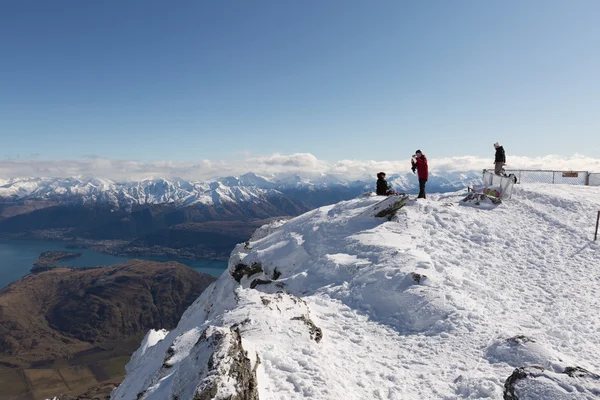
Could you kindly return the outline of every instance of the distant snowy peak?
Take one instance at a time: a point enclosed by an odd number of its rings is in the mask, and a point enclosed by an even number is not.
[[[225,186],[239,186],[256,187],[266,189],[272,189],[277,188],[278,184],[265,178],[257,175],[253,173],[248,173],[237,177],[231,176],[217,179]]]
[[[109,204],[115,206],[124,207],[136,204],[169,204],[190,205],[198,203],[209,205],[227,202],[241,202],[256,201],[275,196],[285,196],[275,190],[249,186],[236,185],[228,186],[219,181],[207,182],[196,182],[162,179],[120,183],[107,180],[71,178],[21,178],[6,181],[0,188],[0,199],[18,200],[25,199],[39,199],[80,204]]]
[[[145,204],[167,204],[190,205],[198,203],[208,205],[226,202],[250,202],[268,198],[291,196],[300,196],[307,206],[314,207],[351,198],[366,191],[373,190],[375,185],[375,179],[367,178],[352,181],[341,175],[302,176],[298,175],[275,175],[271,177],[262,177],[253,173],[248,173],[240,176],[230,176],[208,181],[190,181],[179,179],[158,179],[135,182],[117,182],[105,179],[77,177],[63,178],[14,178],[0,181],[0,199],[18,200],[38,199],[79,204],[109,204],[120,207]],[[480,172],[472,172],[431,174],[427,187],[429,193],[455,191],[481,179]],[[415,174],[388,175],[388,180],[396,191],[411,192],[417,190],[418,184]],[[313,193],[309,200],[301,193]],[[332,197],[332,193],[340,193],[338,197]]]

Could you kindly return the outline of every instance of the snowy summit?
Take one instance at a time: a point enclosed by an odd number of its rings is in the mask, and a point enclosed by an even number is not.
[[[186,311],[175,331],[150,331],[127,366],[127,377],[112,395],[111,399],[337,399],[599,399],[600,393],[600,333],[599,244],[592,241],[596,213],[600,208],[600,187],[549,185],[518,185],[511,199],[490,210],[460,204],[465,192],[431,196],[426,200],[411,201],[392,218],[376,217],[378,211],[398,198],[364,196],[314,210],[286,222],[273,223],[258,230],[247,243],[239,244],[232,253],[227,271]]]

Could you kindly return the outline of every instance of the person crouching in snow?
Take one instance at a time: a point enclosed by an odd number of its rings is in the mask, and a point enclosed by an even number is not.
[[[502,169],[506,162],[505,150],[502,148],[504,147],[499,144],[499,142],[495,142],[497,143],[494,143],[494,148],[496,149],[495,158],[495,169],[494,171],[496,175],[501,175],[501,173]]]
[[[428,165],[426,156],[420,151],[422,150],[417,150],[413,156],[411,160],[412,168],[413,173],[418,172],[419,186],[420,190],[417,198],[426,198],[425,187],[426,183],[428,179]]]
[[[396,193],[391,189],[391,188],[385,179],[386,174],[383,172],[379,172],[377,175],[376,194],[379,195],[391,195]]]

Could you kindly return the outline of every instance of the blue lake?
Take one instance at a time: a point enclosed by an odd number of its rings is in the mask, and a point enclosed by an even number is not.
[[[0,238],[0,289],[28,274],[32,266],[37,260],[40,254],[45,251],[66,251],[83,253],[81,257],[58,263],[59,265],[88,267],[119,264],[132,259],[141,259],[155,261],[177,261],[199,271],[218,277],[227,267],[227,261],[175,259],[157,257],[122,257],[99,253],[86,249],[68,249],[68,242],[37,240],[16,240]]]

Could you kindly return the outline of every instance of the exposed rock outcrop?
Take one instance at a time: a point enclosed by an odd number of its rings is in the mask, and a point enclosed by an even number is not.
[[[506,380],[504,386],[504,400],[521,400],[534,398],[555,399],[563,398],[587,400],[600,398],[600,377],[596,374],[579,367],[566,367],[563,372],[558,373],[543,368],[539,366],[517,367],[510,376]]]
[[[195,346],[203,346],[215,349],[208,360],[205,370],[201,372],[204,376],[193,398],[195,400],[209,400],[217,398],[225,398],[233,400],[258,400],[256,369],[257,363],[253,369],[251,362],[242,346],[241,337],[237,329],[228,331],[222,328],[209,327],[205,330]],[[233,394],[231,390],[231,380],[233,380]]]
[[[254,263],[248,265],[241,263],[236,264],[234,269],[231,273],[231,276],[239,283],[244,276],[250,277],[251,276],[263,272],[263,269],[260,263]]]
[[[408,200],[408,196],[388,196],[388,197],[373,207],[373,216],[380,218],[386,218],[390,220],[395,217],[398,211],[406,204]]]

